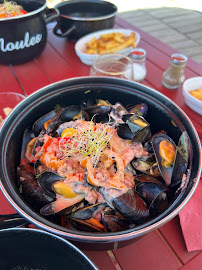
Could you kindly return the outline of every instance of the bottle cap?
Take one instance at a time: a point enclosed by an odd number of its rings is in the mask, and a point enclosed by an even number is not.
[[[172,55],[171,56],[171,62],[175,64],[182,65],[180,64],[185,64],[187,61],[187,57],[185,55],[176,53]]]
[[[144,49],[140,48],[136,48],[132,51],[131,56],[133,59],[144,59],[146,56],[146,51]]]

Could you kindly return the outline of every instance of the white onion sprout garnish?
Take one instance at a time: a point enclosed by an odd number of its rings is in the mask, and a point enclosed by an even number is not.
[[[87,122],[77,126],[76,129],[76,134],[72,136],[65,142],[65,137],[64,137],[60,140],[60,144],[59,146],[60,150],[64,153],[65,157],[69,157],[69,158],[75,155],[76,154],[81,154],[84,160],[87,157],[91,157],[94,168],[95,167],[99,161],[101,156],[103,156],[103,150],[107,147],[108,143],[113,135],[114,131],[111,125],[111,123],[98,124],[94,124],[93,122],[93,118],[92,117],[90,124]]]

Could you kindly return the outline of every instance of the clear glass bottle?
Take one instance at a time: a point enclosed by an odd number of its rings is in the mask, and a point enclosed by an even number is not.
[[[176,54],[171,55],[170,63],[169,63],[168,67],[164,72],[162,76],[162,82],[165,87],[169,89],[175,89],[179,87],[183,82],[185,78],[184,73],[185,65],[186,67],[187,58],[185,55],[176,53]]]
[[[144,49],[140,48],[135,48],[131,54],[130,57],[131,61],[132,59],[133,65],[133,80],[138,82],[144,80],[146,76],[146,63],[145,65],[146,57],[146,51]]]

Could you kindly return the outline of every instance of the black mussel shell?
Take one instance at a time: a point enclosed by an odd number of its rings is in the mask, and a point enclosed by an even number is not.
[[[128,112],[132,114],[138,115],[144,117],[146,116],[148,109],[148,108],[147,104],[143,103],[139,104],[133,106],[129,108],[127,108]]]
[[[96,106],[91,106],[87,108],[84,110],[88,115],[90,119],[93,119],[93,121],[98,122],[108,122],[109,120],[109,116],[111,109],[111,107],[107,105],[94,105]]]
[[[145,182],[150,182],[155,183],[163,187],[163,189],[169,190],[168,189],[168,187],[163,183],[155,178],[155,177],[148,175],[144,174],[140,174],[135,176],[135,180],[140,183]]]
[[[146,149],[148,153],[153,154],[154,152],[153,147],[151,141],[147,141],[146,143],[145,141],[144,148]]]
[[[99,204],[97,204],[88,206],[78,210],[79,211],[74,212],[71,216],[72,217],[75,219],[81,219],[83,220],[90,219],[95,212],[100,212],[106,208],[107,204],[103,203]]]
[[[168,207],[169,202],[168,201],[168,191],[165,191],[165,190],[158,194],[158,195],[151,203],[149,207],[149,210],[152,215],[159,214],[166,210]]]
[[[162,163],[162,159],[159,152],[159,148],[160,142],[164,140],[168,140],[176,147],[174,142],[168,135],[164,134],[157,134],[152,137],[152,143],[153,147],[157,162],[159,169],[164,180],[167,186],[169,186],[171,184],[171,180],[172,174],[173,166],[171,166],[167,168],[160,163]]]
[[[137,193],[132,190],[129,190],[128,192],[118,197],[114,198],[114,201],[113,199],[112,203],[114,207],[120,214],[131,222],[135,224],[139,224],[146,220],[149,216],[149,210],[146,203],[144,201]]]
[[[133,114],[124,114],[122,117],[123,122],[125,122],[125,123],[130,119]]]
[[[54,136],[56,132],[57,129],[62,122],[61,118],[63,111],[64,113],[64,108],[59,108],[56,113],[51,120],[51,122],[50,122],[46,131],[46,135],[47,134],[51,136]]]
[[[53,198],[47,195],[49,194],[45,193],[43,189],[39,186],[37,181],[36,180],[34,175],[30,173],[26,168],[26,170],[24,169],[20,166],[18,169],[18,176],[19,184],[21,187],[21,189],[22,195],[27,203],[34,209],[38,211],[41,210],[39,209],[48,203],[49,203],[53,201]]]
[[[67,107],[66,107],[61,114],[60,120],[63,122],[68,122],[78,118],[78,117],[81,112],[81,108],[80,106],[72,105]]]
[[[99,100],[96,100],[97,105],[109,106],[112,107],[113,105],[107,100],[97,99]]]
[[[61,180],[61,179],[65,179],[63,177],[59,176],[59,175],[52,172],[45,172],[39,175],[37,180],[39,185],[44,191],[47,194],[54,199],[56,199],[56,195],[52,188],[53,183],[54,183]]]
[[[23,135],[22,145],[21,152],[21,159],[25,158],[25,155],[27,148],[28,143],[34,138],[35,138],[35,136],[33,132],[31,127],[28,127],[25,131]]]
[[[133,115],[128,119],[130,120],[126,120],[128,116],[126,114],[126,116],[122,118],[127,122],[123,124],[119,124],[119,125],[117,128],[117,133],[121,138],[131,140],[134,142],[140,142],[144,143],[144,142],[148,141],[151,136],[151,132],[149,123],[142,117],[137,115]]]
[[[137,115],[132,115],[129,121],[128,120],[128,124],[131,130],[134,134],[132,141],[137,142],[141,142],[143,143],[149,140],[151,136],[150,124],[142,117]]]
[[[132,140],[132,139],[134,136],[134,134],[129,127],[128,124],[124,123],[125,124],[119,124],[119,126],[117,128],[117,133],[120,138],[128,140]]]
[[[157,162],[151,161],[152,162],[148,161],[145,161],[138,158],[135,158],[131,163],[135,170],[139,171],[137,172],[145,173],[145,174],[153,176],[158,178],[162,176],[161,175],[158,167]]]
[[[184,131],[179,140],[178,145],[176,149],[176,154],[174,163],[173,168],[171,182],[171,186],[173,187],[178,185],[181,183],[183,175],[185,174],[187,169],[189,157],[189,152],[188,137],[186,131],[185,133]]]
[[[135,188],[136,192],[142,197],[147,204],[149,208],[150,213],[153,214],[157,214],[163,212],[168,206],[168,195],[170,191],[169,190],[165,185],[153,177],[145,175],[139,175],[134,178],[139,181]]]
[[[46,122],[54,117],[56,113],[55,112],[54,110],[52,111],[38,119],[34,124],[32,128],[33,132],[34,132],[35,136],[38,136],[42,130],[45,130],[44,126],[45,122]]]
[[[131,224],[128,220],[124,218],[120,215],[113,214],[109,214],[104,212],[102,215],[102,222],[108,231],[112,232],[121,231],[129,229],[130,224]]]
[[[164,190],[161,186],[155,183],[149,182],[144,182],[139,184],[138,184],[135,189],[138,194],[141,195],[141,196],[148,205],[150,205],[153,200]]]

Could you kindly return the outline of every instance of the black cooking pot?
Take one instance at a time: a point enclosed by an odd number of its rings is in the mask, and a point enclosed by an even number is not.
[[[187,116],[178,106],[165,96],[150,88],[140,84],[130,81],[112,78],[90,77],[80,77],[59,82],[49,85],[29,96],[24,100],[13,110],[4,123],[0,133],[0,175],[2,192],[17,211],[32,223],[44,230],[50,231],[76,243],[82,243],[84,249],[113,249],[115,244],[116,247],[126,245],[138,239],[147,233],[161,226],[177,215],[180,210],[184,207],[194,193],[200,178],[201,151],[200,142],[196,131],[193,125]],[[163,129],[167,131],[168,135],[177,143],[183,131],[187,132],[189,138],[190,156],[188,168],[190,171],[190,177],[187,186],[174,199],[166,211],[149,221],[135,227],[131,229],[119,232],[103,233],[96,233],[71,230],[63,227],[57,224],[57,215],[53,216],[53,219],[48,219],[37,212],[25,201],[19,191],[16,174],[17,167],[20,162],[20,157],[23,135],[26,128],[33,125],[39,118],[49,112],[58,104],[62,106],[74,105],[80,105],[83,100],[86,99],[86,92],[90,93],[92,98],[99,98],[107,100],[113,104],[119,100],[123,105],[145,103],[148,105],[148,111],[146,119],[151,125],[153,135]]]
[[[55,235],[43,231],[32,229],[6,229],[0,231],[0,269],[4,270],[15,269],[41,269],[62,270],[66,269],[83,270],[99,270],[90,259],[83,253],[77,248],[69,242]]]
[[[42,52],[45,47],[47,38],[47,33],[46,24],[51,21],[57,18],[59,14],[58,10],[53,9],[51,10],[46,10],[46,0],[17,0],[15,2],[23,7],[28,13],[23,15],[4,19],[0,19],[0,64],[18,64],[26,62],[32,59],[37,56]],[[0,4],[4,2],[4,0],[0,0]]]
[[[117,12],[117,7],[112,3],[100,0],[77,0],[73,1],[66,1],[62,2],[54,7],[59,10],[60,14],[58,18],[58,22],[53,30],[54,34],[61,37],[68,37],[69,39],[76,40],[89,33],[105,29],[112,28],[114,24],[115,16]]]

